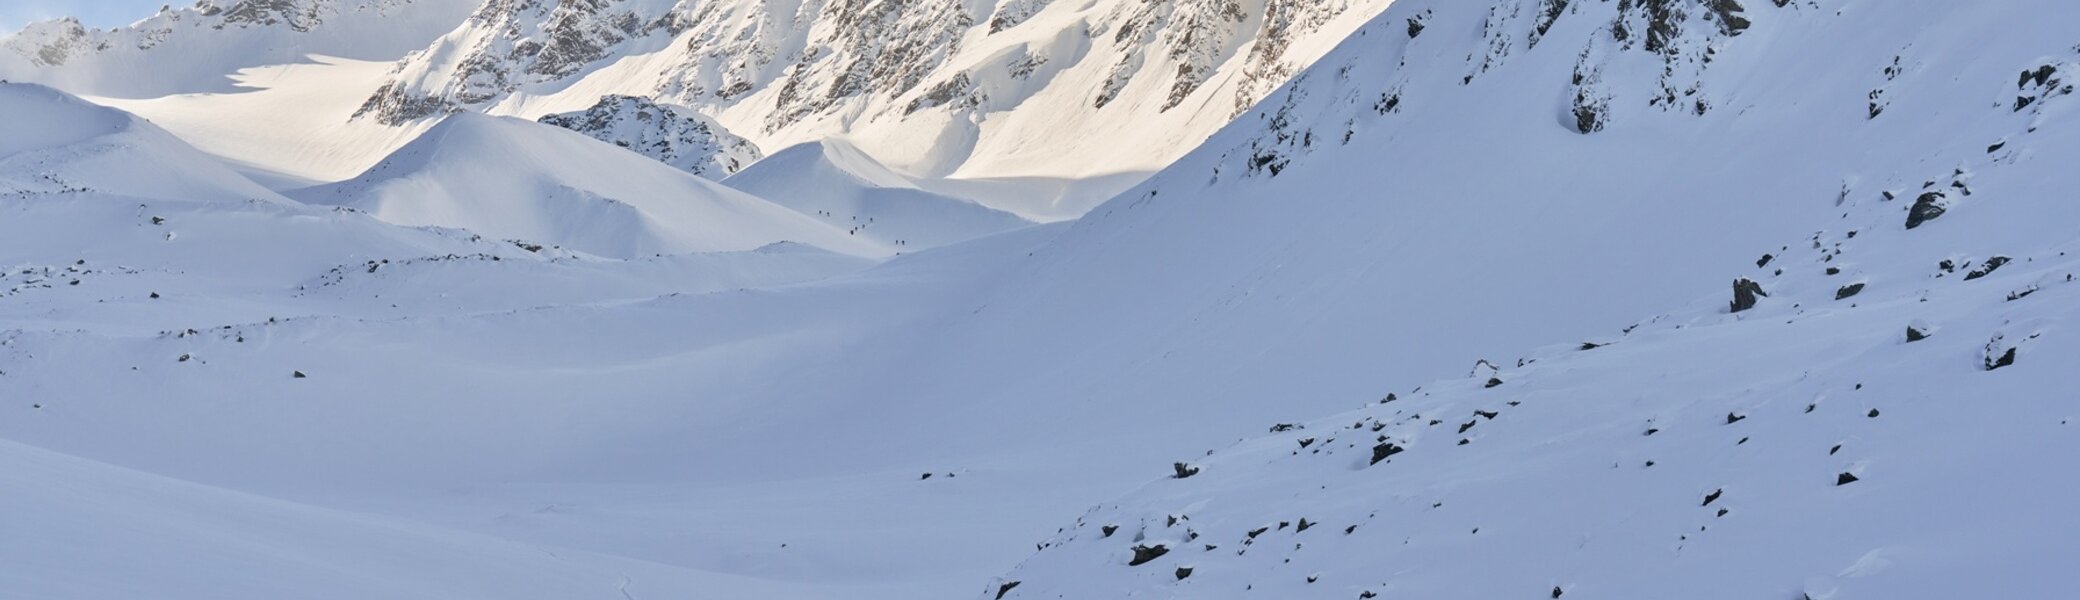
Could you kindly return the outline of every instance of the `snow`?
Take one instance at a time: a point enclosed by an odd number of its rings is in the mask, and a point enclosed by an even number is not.
[[[577,597],[687,589],[751,596],[804,593],[804,589],[754,579],[699,572],[568,549],[548,549],[477,534],[436,531],[398,519],[318,508],[197,485],[0,441],[0,467],[19,488],[0,500],[0,510],[36,517],[7,519],[0,528],[10,541],[0,552],[11,567],[0,587],[25,597],[85,599],[243,597],[356,598]],[[82,565],[94,565],[96,570],[76,577],[52,577],[73,572]]]
[[[353,207],[399,225],[459,227],[498,238],[550,244],[611,258],[751,249],[776,242],[792,241],[859,256],[883,256],[889,249],[749,195],[729,189],[629,151],[561,128],[509,118],[458,112],[355,179],[291,192],[304,202]]]
[[[376,89],[391,67],[386,63],[313,55],[304,62],[248,68],[229,75],[239,88],[235,92],[179,94],[143,99],[129,99],[89,96],[92,101],[141,115],[273,189],[285,190],[352,178],[434,125],[432,121],[411,126],[389,127],[349,119],[361,102],[355,97]]]
[[[885,167],[857,147],[833,138],[786,149],[723,181],[724,185],[762,197],[801,213],[904,252],[963,241],[1033,224],[1018,216],[955,197],[937,194],[920,188],[918,183]]]
[[[361,60],[393,60],[427,44],[469,13],[477,3],[473,0],[239,0],[236,8],[215,0],[183,8],[164,7],[155,15],[126,26],[109,29],[85,28],[77,20],[63,19],[31,24],[20,33],[0,39],[0,52],[28,60],[0,60],[0,79],[52,84],[78,94],[139,99],[184,93],[235,92],[237,88],[228,76],[244,68],[300,62],[312,53]]]
[[[0,193],[14,194],[82,189],[163,199],[248,199],[282,201],[278,196],[226,168],[156,126],[125,113],[92,104],[50,88],[34,84],[0,83],[0,110],[26,117],[12,127],[0,146]]]
[[[0,239],[0,467],[27,491],[1,499],[0,541],[0,595],[86,597],[338,594],[342,597],[1199,598],[1787,597],[2072,597],[2073,513],[2075,309],[2074,100],[2066,85],[2079,61],[2058,1],[2025,0],[1993,6],[1927,0],[1746,1],[1734,28],[1725,4],[1405,0],[1348,6],[1287,53],[1299,74],[1238,115],[1231,110],[1258,36],[1242,32],[1169,63],[1183,15],[1124,45],[1112,35],[1138,3],[970,3],[1018,24],[960,32],[962,47],[917,53],[917,89],[878,88],[771,131],[778,90],[690,104],[760,142],[800,141],[720,185],[586,136],[507,116],[581,109],[616,91],[672,100],[647,76],[698,62],[691,80],[778,82],[793,60],[732,66],[676,53],[744,25],[779,49],[840,27],[841,12],[757,22],[765,8],[721,2],[678,34],[616,42],[607,57],[430,124],[342,119],[383,79],[369,63],[334,61],[244,69],[245,91],[109,102],[165,122],[167,130],[36,85],[1,86]],[[972,76],[991,98],[905,110],[957,66],[1017,57],[1021,46],[1087,53],[1040,86]],[[885,244],[900,220],[887,196],[929,202],[915,251]],[[277,197],[216,159],[256,173],[332,182]],[[1145,61],[1104,110],[1088,100],[1130,53]],[[1245,19],[1203,31],[1262,32],[1272,4],[1246,3]],[[967,230],[969,213],[1069,222]],[[1209,79],[1168,112],[1181,64]],[[1767,293],[1747,310],[1729,310],[1737,277]],[[941,7],[887,13],[904,36]]]
[[[1260,61],[1303,66],[1388,3],[1384,0],[1338,0],[1318,3],[1194,0],[1172,4],[1126,1],[889,3],[626,0],[582,5],[500,6],[471,20],[400,64],[395,89],[385,95],[405,122],[420,117],[405,108],[422,99],[527,118],[585,108],[609,94],[653,95],[712,113],[732,130],[769,149],[843,136],[898,170],[920,177],[1084,177],[1156,170],[1192,147],[1283,78],[1271,71],[1248,71],[1253,52],[1262,48]],[[1164,110],[1181,70],[1202,74],[1206,81],[1180,102],[1195,110]],[[1192,23],[1171,13],[1248,15],[1224,26],[1186,32]],[[1308,14],[1291,27],[1266,26],[1266,13]],[[1094,99],[1110,84],[1125,101],[1094,111]],[[991,26],[997,13],[1025,13],[1013,28]],[[513,51],[530,43],[559,50],[539,55]],[[617,21],[644,24],[630,32],[614,28]]]

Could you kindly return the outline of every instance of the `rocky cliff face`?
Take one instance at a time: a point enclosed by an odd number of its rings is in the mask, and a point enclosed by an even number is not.
[[[26,59],[30,64],[40,67],[48,67],[64,65],[75,56],[107,49],[110,42],[98,35],[99,31],[86,28],[75,17],[35,23],[13,36],[5,39],[4,47]]]
[[[540,122],[575,131],[628,149],[710,180],[719,180],[735,173],[762,158],[763,154],[756,145],[730,132],[712,119],[686,109],[657,103],[645,98],[626,96],[608,96],[587,110],[544,116]]]

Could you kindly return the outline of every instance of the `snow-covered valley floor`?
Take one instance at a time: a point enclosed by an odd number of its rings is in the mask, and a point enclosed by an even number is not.
[[[2080,33],[2060,0],[1510,0],[846,3],[616,1],[527,5],[466,0],[209,1],[114,30],[79,31],[54,21],[1,40],[0,146],[0,598],[996,599],[1209,598],[1772,598],[1822,600],[2080,597],[2080,515],[2065,505],[2080,487],[2079,203]],[[746,78],[741,97],[705,87]]]

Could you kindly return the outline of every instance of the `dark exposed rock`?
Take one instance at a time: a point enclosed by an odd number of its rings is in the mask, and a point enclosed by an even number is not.
[[[1528,41],[1531,46],[1535,46],[1565,12],[1571,0],[1540,0],[1540,6],[1533,25],[1533,29]]]
[[[1985,363],[1985,370],[1991,371],[2010,366],[2016,363],[2018,348],[2014,347],[2010,347],[2004,352],[1996,356],[1990,354]]]
[[[1759,298],[1768,296],[1759,283],[1750,279],[1744,277],[1736,279],[1733,283],[1734,295],[1729,311],[1737,313],[1751,309],[1757,305]]]
[[[1173,464],[1173,479],[1180,479],[1188,478],[1199,473],[1200,469],[1196,466],[1192,466],[1182,462],[1177,462]]]
[[[1113,524],[1109,524],[1107,525],[1101,526],[1102,537],[1106,537],[1108,538],[1115,534],[1119,528],[1119,525]]]
[[[1968,281],[1979,279],[1991,274],[1998,269],[2011,261],[2010,258],[2003,256],[1995,256],[1985,261],[1980,268],[1968,272],[1964,279]]]
[[[1127,566],[1137,566],[1148,563],[1170,552],[1165,544],[1157,544],[1152,546],[1144,545],[1137,545],[1132,548],[1134,555]]]
[[[1001,584],[995,596],[996,600],[1001,600],[1011,591],[1020,585],[1023,582],[1014,580]]]
[[[1911,325],[1907,327],[1906,336],[1906,341],[1910,343],[1920,341],[1929,337],[1929,332],[1923,329]]]
[[[1752,25],[1751,21],[1743,15],[1744,8],[1735,0],[1705,0],[1705,6],[1713,14],[1722,34],[1730,36],[1738,36]]]
[[[1839,288],[1836,295],[1836,300],[1846,299],[1855,296],[1865,289],[1866,283],[1856,283]]]
[[[1836,486],[1841,486],[1858,481],[1859,481],[1859,477],[1849,472],[1843,472],[1838,475]]]
[[[1491,378],[1484,383],[1484,388],[1493,388],[1501,385],[1505,382],[1498,378]]]
[[[686,108],[659,103],[648,98],[608,94],[586,110],[546,115],[539,122],[577,132],[630,150],[707,179],[718,180],[737,172],[763,157],[761,150],[754,144],[732,133],[712,119]]]
[[[1714,491],[1706,495],[1703,500],[1701,506],[1708,506],[1723,496],[1723,489],[1715,489]]]
[[[1929,221],[1939,218],[1947,211],[1946,196],[1941,190],[1922,193],[1910,209],[1906,224],[1907,229],[1914,229]]]
[[[1178,567],[1174,573],[1177,580],[1182,580],[1188,578],[1193,573],[1194,569],[1193,567]]]
[[[1583,134],[1588,134],[1604,131],[1606,124],[1606,117],[1609,109],[1604,100],[1592,95],[1586,87],[1577,90],[1573,103],[1572,112],[1576,132]]]
[[[1387,442],[1382,442],[1373,447],[1372,459],[1370,464],[1377,464],[1381,461],[1405,450],[1403,448],[1395,444]]]

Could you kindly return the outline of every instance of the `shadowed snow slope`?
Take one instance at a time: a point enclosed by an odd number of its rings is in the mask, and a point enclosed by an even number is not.
[[[908,178],[885,167],[854,146],[836,139],[790,147],[723,181],[726,186],[749,192],[859,235],[906,252],[965,240],[1033,224],[1019,217],[963,199],[924,191]]]
[[[794,241],[850,254],[879,255],[888,252],[883,247],[748,194],[732,190],[626,150],[559,128],[516,119],[457,113],[354,180],[292,192],[306,202],[356,207],[392,223],[464,228],[488,236],[557,245],[596,255],[623,258],[659,254],[748,249],[779,241]]]
[[[566,549],[550,549],[484,535],[443,530],[404,520],[322,509],[179,481],[0,441],[0,469],[15,488],[0,498],[0,512],[29,517],[0,520],[0,558],[10,566],[0,585],[11,597],[89,600],[143,598],[299,598],[314,599],[597,598],[691,590],[734,597],[769,597],[818,593],[810,587],[715,574]],[[73,571],[85,563],[108,567],[97,574]]]
[[[964,369],[978,380],[1052,399],[1051,414],[1082,415],[1080,435],[1203,440],[1205,446],[1147,460],[1151,484],[1096,506],[978,597],[1426,598],[1726,596],[1837,599],[1959,596],[2068,597],[2077,589],[2057,566],[2080,555],[2074,542],[2029,533],[2074,528],[2075,516],[2056,502],[2080,486],[2072,465],[2075,309],[2079,209],[2069,199],[2080,142],[2069,81],[2077,58],[2068,29],[2040,17],[2069,10],[2051,1],[1984,6],[1922,1],[1612,3],[1481,3],[1406,0],[1194,155],[1094,213],[1034,257],[983,310],[1055,325],[1036,333],[1004,318],[953,329],[949,348],[1012,335],[1078,378]],[[1041,411],[959,395],[1003,423],[932,432],[989,431],[989,445],[1016,445],[1021,432],[1061,431]],[[1741,277],[1767,290],[1751,309],[1732,312],[1727,282]],[[1321,420],[1278,416],[1325,403],[1374,407]],[[1217,421],[1221,433],[1284,432],[1234,446],[1192,430]]]

